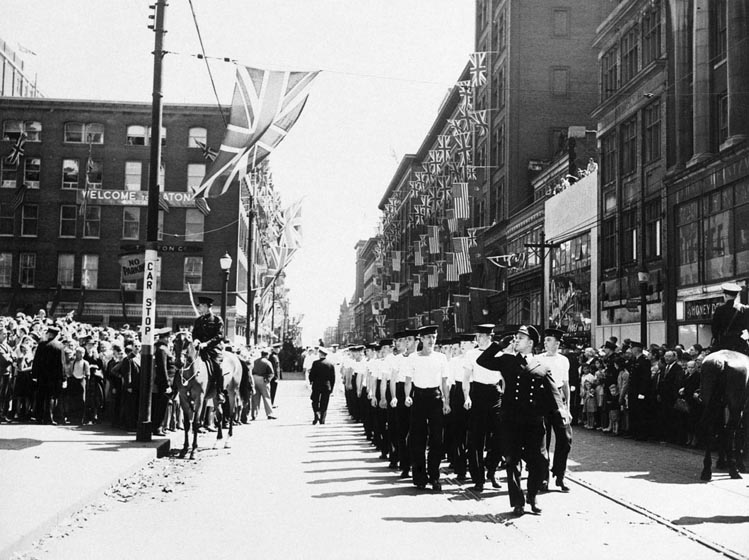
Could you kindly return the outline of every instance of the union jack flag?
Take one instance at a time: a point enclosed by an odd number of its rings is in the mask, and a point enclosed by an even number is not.
[[[195,142],[201,150],[205,159],[210,161],[214,161],[218,154],[215,150],[209,147],[204,143],[195,139]]]
[[[469,116],[473,122],[475,127],[478,131],[480,135],[484,135],[488,130],[488,110],[480,110],[478,111],[470,111]]]
[[[272,71],[247,67],[238,67],[229,124],[217,156],[210,166],[201,184],[192,195],[196,198],[208,198],[220,196],[228,190],[230,185],[245,163],[254,168],[283,140],[300,115],[308,97],[310,84],[319,72],[302,72]]]
[[[283,234],[284,244],[290,248],[295,250],[302,247],[302,229],[301,212],[302,208],[301,199],[288,207],[284,212],[284,227]]]
[[[13,166],[17,166],[19,162],[21,157],[25,155],[25,146],[27,135],[24,131],[19,136],[16,142],[12,148],[10,154],[6,156],[5,160],[9,165]]]
[[[469,55],[470,67],[470,82],[472,86],[481,86],[486,84],[487,78],[487,52],[476,52]]]

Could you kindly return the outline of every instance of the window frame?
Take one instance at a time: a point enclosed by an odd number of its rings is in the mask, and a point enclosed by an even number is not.
[[[61,177],[62,178],[61,185],[61,189],[66,190],[78,190],[80,183],[80,159],[76,158],[63,158],[62,162]],[[66,162],[74,162],[75,168],[75,182],[71,181],[66,181]]]
[[[13,253],[10,251],[0,252],[0,287],[7,288],[12,287],[13,271]]]
[[[58,253],[57,268],[57,283],[64,289],[73,289],[75,285],[75,253]],[[63,267],[63,259],[71,258],[72,260],[69,267]],[[63,277],[63,270],[67,273]],[[65,280],[69,276],[69,282]]]
[[[59,224],[58,237],[63,239],[68,238],[77,238],[77,227],[78,207],[75,205],[69,205],[63,204],[60,205],[59,218]],[[63,226],[67,223],[69,228],[71,225],[72,221],[72,233],[64,234],[63,231]],[[70,213],[72,210],[72,218],[69,216],[64,216],[65,212]]]
[[[192,278],[197,277],[199,272],[200,283],[196,285],[189,281],[190,287],[193,291],[202,291],[202,286],[204,261],[202,256],[188,255],[184,257],[183,266],[183,290],[188,290],[188,277]],[[188,271],[188,263],[194,263],[196,266],[198,263],[200,267],[194,266]]]
[[[81,255],[81,288],[85,288],[87,290],[98,290],[98,284],[99,260],[99,254],[88,253]],[[93,274],[93,285],[90,285],[90,275]],[[95,264],[95,269],[90,266],[92,262]]]
[[[21,288],[35,288],[35,276],[37,265],[37,254],[34,252],[21,252],[19,256],[18,283]]]
[[[23,204],[21,214],[21,237],[32,238],[38,237],[39,215],[39,204]],[[34,233],[26,233],[27,222],[31,222],[34,227]],[[27,211],[31,211],[33,209],[36,215],[32,217],[26,215]]]
[[[82,237],[84,239],[101,239],[101,206],[91,205],[87,204],[84,217]],[[88,233],[93,226],[93,224],[96,224],[97,230],[95,235],[91,235]]]
[[[136,240],[140,239],[141,214],[139,206],[126,206],[122,208],[122,229],[121,240]],[[133,228],[135,223],[137,225],[134,236],[128,236],[128,227]],[[127,212],[133,212],[133,215],[137,216],[137,221],[129,219],[127,219]]]

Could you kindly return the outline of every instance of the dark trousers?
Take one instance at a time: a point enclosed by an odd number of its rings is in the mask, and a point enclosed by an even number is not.
[[[152,415],[151,420],[152,430],[155,431],[160,430],[163,422],[169,400],[169,396],[164,393],[152,393]]]
[[[545,446],[545,430],[543,416],[519,418],[504,417],[502,420],[509,494],[511,507],[523,506],[526,501],[521,485],[521,458],[525,459],[528,471],[527,488],[528,501],[533,501],[538,493],[548,469],[548,459]]]
[[[218,360],[218,357],[209,352],[205,352],[201,351],[200,354],[201,358],[205,361],[208,366],[210,380],[215,384],[216,394],[222,393],[224,389],[223,374],[221,364]]]
[[[638,400],[636,395],[630,396],[630,422],[632,434],[635,438],[643,440],[648,438],[651,434],[651,406],[647,399]]]
[[[369,399],[367,388],[362,387],[361,395],[359,397],[359,411],[361,416],[361,420],[365,433],[365,435],[368,440],[372,440],[373,436],[371,406]]]
[[[561,478],[565,477],[568,456],[571,449],[572,439],[572,428],[570,424],[564,425],[558,412],[545,417],[544,421],[546,433],[545,441],[547,456],[549,452],[552,431],[553,432],[555,441],[554,454],[552,463],[551,472],[556,478]],[[544,481],[548,483],[549,475],[547,470]]]
[[[422,485],[439,480],[439,467],[443,454],[443,412],[442,393],[439,388],[422,389],[414,388],[410,422],[409,445],[411,453],[411,461],[413,482],[417,485]]]
[[[495,472],[501,458],[500,410],[500,393],[498,387],[494,385],[472,382],[470,389],[472,407],[468,414],[468,462],[472,480],[477,484],[484,484],[486,479],[486,471],[492,474]],[[486,460],[483,453],[485,449],[487,450]]]
[[[273,405],[275,401],[275,397],[277,392],[278,381],[275,377],[271,380],[270,385],[271,404]]]
[[[465,477],[467,471],[468,457],[467,433],[468,421],[468,414],[464,407],[465,398],[463,393],[462,382],[456,382],[450,390],[450,406],[451,410],[450,414],[449,431],[450,435],[447,453],[448,457],[452,464],[454,473],[460,477]]]
[[[408,471],[410,468],[410,456],[407,441],[409,430],[410,412],[409,408],[405,406],[405,390],[403,381],[396,383],[396,390],[397,406],[394,408],[390,407],[389,412],[388,421],[391,428],[391,443],[393,446],[393,455],[390,462],[397,462],[401,471]]]
[[[326,417],[330,396],[330,391],[326,388],[316,388],[313,386],[311,394],[312,408],[316,418],[320,421],[321,424],[325,424]]]

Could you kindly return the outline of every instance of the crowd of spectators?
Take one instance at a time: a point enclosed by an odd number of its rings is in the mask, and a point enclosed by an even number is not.
[[[620,344],[616,337],[610,337],[600,349],[570,346],[564,351],[571,363],[570,382],[575,397],[571,398],[572,422],[589,430],[598,430],[614,436],[628,436],[643,440],[649,439],[692,447],[701,446],[697,426],[702,410],[700,395],[700,371],[702,362],[709,350],[697,344],[686,347],[678,344],[672,347],[652,344],[646,350],[640,343],[626,339]]]

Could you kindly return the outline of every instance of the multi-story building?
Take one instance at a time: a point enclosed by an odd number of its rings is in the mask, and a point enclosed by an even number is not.
[[[600,26],[593,44],[598,54],[600,69],[599,103],[592,115],[598,123],[598,139],[600,147],[600,234],[598,335],[640,339],[641,310],[638,306],[642,287],[646,288],[648,341],[664,342],[666,338],[664,276],[668,245],[663,243],[665,207],[664,177],[667,171],[666,152],[666,123],[670,108],[670,96],[668,92],[666,15],[664,3],[643,0],[620,2]],[[650,274],[647,286],[640,282],[642,273]]]
[[[36,80],[36,76],[32,79],[24,68],[24,60],[4,41],[0,38],[0,96],[27,97],[43,97],[37,88]]]
[[[130,277],[122,256],[144,251],[150,148],[151,105],[146,103],[64,100],[36,98],[3,98],[0,118],[2,129],[0,172],[0,301],[13,311],[19,308],[32,313],[41,308],[53,309],[58,316],[76,310],[81,320],[110,325],[141,322],[141,281]],[[160,262],[158,269],[157,325],[189,325],[195,316],[187,289],[214,297],[218,310],[225,278],[218,261],[227,251],[233,260],[228,289],[228,334],[234,334],[239,298],[239,316],[246,314],[246,263],[243,241],[247,237],[237,188],[233,187],[225,196],[209,200],[209,209],[200,210],[190,198],[190,189],[201,183],[207,164],[198,142],[217,147],[224,133],[223,117],[214,105],[165,105],[163,111],[163,161],[159,183],[163,202],[159,214],[159,240]],[[25,156],[14,166],[5,159],[22,132],[26,132]]]
[[[745,2],[729,0],[694,0],[690,2],[671,0],[664,7],[668,12],[668,62],[666,104],[667,168],[662,195],[667,232],[664,255],[668,273],[663,289],[666,303],[667,338],[669,342],[710,344],[712,335],[710,324],[713,309],[721,300],[720,284],[726,281],[744,282],[749,275],[749,42],[749,18]]]
[[[475,105],[478,110],[486,109],[489,133],[476,139],[476,165],[485,169],[483,186],[476,213],[484,229],[471,282],[484,290],[475,294],[479,308],[487,311],[494,321],[513,324],[517,321],[541,323],[540,309],[543,280],[539,266],[510,273],[485,262],[484,257],[525,251],[525,242],[538,242],[543,226],[543,203],[534,200],[532,180],[559,153],[567,150],[566,137],[570,126],[592,128],[590,114],[597,102],[597,72],[596,57],[591,45],[597,27],[611,8],[611,1],[569,0],[551,3],[541,0],[478,0],[476,4],[476,51],[487,53],[489,74],[485,84],[475,91]],[[530,264],[537,257],[529,254]]]

